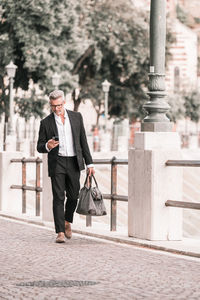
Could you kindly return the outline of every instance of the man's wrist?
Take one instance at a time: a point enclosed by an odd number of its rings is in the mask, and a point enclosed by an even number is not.
[[[88,166],[87,164],[87,169],[90,168],[94,168],[94,164],[89,164]]]
[[[48,141],[45,145],[46,150],[49,152],[52,150],[48,148]]]

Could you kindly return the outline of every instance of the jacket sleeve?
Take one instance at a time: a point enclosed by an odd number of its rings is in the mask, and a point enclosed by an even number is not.
[[[80,140],[82,151],[83,156],[86,164],[87,165],[93,164],[92,156],[91,155],[88,144],[86,135],[84,126],[83,121],[82,115],[80,113]]]
[[[40,153],[48,153],[47,149],[46,148],[46,144],[48,140],[46,134],[46,130],[45,130],[43,122],[41,120],[40,125],[39,134],[38,138],[37,147],[37,151]]]

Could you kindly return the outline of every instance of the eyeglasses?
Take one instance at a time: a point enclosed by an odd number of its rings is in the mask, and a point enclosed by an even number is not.
[[[63,104],[60,104],[56,105],[50,105],[52,109],[60,108],[64,105]]]

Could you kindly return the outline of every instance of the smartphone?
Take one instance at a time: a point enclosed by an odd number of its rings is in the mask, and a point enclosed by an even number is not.
[[[53,136],[52,139],[56,141],[59,141],[59,137],[57,136]]]

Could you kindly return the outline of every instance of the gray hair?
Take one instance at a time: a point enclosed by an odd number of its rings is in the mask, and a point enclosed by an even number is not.
[[[61,90],[56,90],[52,91],[49,95],[49,100],[51,101],[52,100],[56,100],[58,98],[62,97],[62,98],[64,102],[64,92]]]

